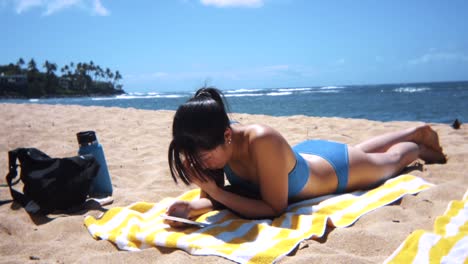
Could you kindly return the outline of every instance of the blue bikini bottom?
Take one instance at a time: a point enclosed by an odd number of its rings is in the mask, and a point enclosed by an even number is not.
[[[321,140],[307,140],[293,147],[293,150],[301,153],[319,156],[324,159],[331,164],[334,169],[337,176],[338,182],[336,193],[340,193],[344,192],[347,186],[349,173],[349,162],[347,145],[340,143],[331,141]]]

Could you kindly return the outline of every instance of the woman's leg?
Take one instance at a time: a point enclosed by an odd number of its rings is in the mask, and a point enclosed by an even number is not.
[[[361,143],[355,146],[356,147],[367,153],[381,153],[385,152],[390,148],[396,144],[404,142],[413,142],[421,146],[425,146],[426,147],[442,154],[442,149],[440,145],[437,133],[428,125],[423,125],[421,126],[407,129],[400,131],[388,133],[372,138]]]
[[[386,152],[380,153],[365,153],[360,148],[352,147],[348,147],[349,163],[349,169],[348,184],[346,190],[349,191],[357,189],[366,188],[382,180],[395,175],[412,162],[416,160],[421,154],[420,148],[416,143],[410,142],[403,142],[392,145]]]
[[[446,158],[439,144],[438,136],[428,125],[416,128],[388,134],[374,138],[355,147],[348,147],[349,165],[349,174],[347,190],[363,188],[395,175],[400,172],[404,168],[419,158],[423,160],[427,163],[446,163]],[[365,152],[367,151],[376,151],[374,152]]]

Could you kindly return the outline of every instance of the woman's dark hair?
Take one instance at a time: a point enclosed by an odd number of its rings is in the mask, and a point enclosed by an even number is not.
[[[180,105],[175,114],[173,122],[172,134],[173,138],[169,146],[168,155],[169,166],[172,177],[177,184],[179,177],[185,184],[189,185],[191,181],[188,176],[188,173],[183,163],[181,156],[185,157],[187,164],[191,164],[198,175],[190,175],[203,181],[206,179],[201,175],[216,173],[202,168],[198,153],[201,150],[210,150],[215,148],[220,145],[225,143],[224,136],[224,132],[230,125],[223,95],[219,90],[213,87],[205,87],[198,90],[193,97],[189,99],[186,103]]]

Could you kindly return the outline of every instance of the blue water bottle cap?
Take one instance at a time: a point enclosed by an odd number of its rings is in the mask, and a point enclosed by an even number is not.
[[[77,138],[79,145],[83,146],[88,145],[93,142],[97,140],[96,135],[94,131],[85,131],[77,133]]]

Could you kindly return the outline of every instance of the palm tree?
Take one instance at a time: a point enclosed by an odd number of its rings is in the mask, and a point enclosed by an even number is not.
[[[118,83],[118,81],[122,79],[122,77],[119,71],[117,70],[115,73],[114,81],[114,85]]]
[[[62,75],[62,77],[67,76],[67,74],[69,70],[69,69],[68,65],[66,65],[62,67],[60,71],[61,71]]]
[[[48,93],[50,94],[54,92],[54,84],[56,80],[56,77],[54,72],[57,70],[57,66],[55,63],[51,63],[47,60],[46,60],[43,66],[46,70],[46,74],[45,76],[46,80],[46,84],[45,88]]]
[[[67,90],[71,88],[73,83],[72,82],[72,78],[70,69],[68,65],[65,66],[61,68],[62,77],[61,75],[60,79],[62,82],[60,85]]]
[[[23,59],[24,58],[19,58],[19,59],[17,63],[18,64],[16,64],[19,69],[19,70],[21,74],[22,68],[22,67],[25,63]]]
[[[92,75],[93,71],[95,73],[93,74],[96,78],[95,69],[96,71],[96,66],[95,66],[93,61],[90,61],[88,67],[88,69]]]
[[[51,63],[47,60],[46,60],[43,66],[46,70],[46,75],[53,76],[55,76],[55,72],[57,69],[57,64],[53,63]]]
[[[82,73],[85,78],[88,74],[87,73],[89,69],[89,65],[86,63],[82,63]]]
[[[36,63],[34,60],[35,59],[31,59],[28,63],[28,70],[30,73],[34,73],[38,71]]]
[[[79,89],[83,89],[83,68],[82,63],[77,63],[75,69],[74,74],[74,78],[76,81],[77,87],[76,87],[79,91]]]
[[[95,75],[96,79],[97,81],[99,76],[100,79],[102,77],[103,79],[104,75],[104,72],[100,66],[98,65],[96,68],[96,74],[95,72],[96,76]]]
[[[31,85],[31,90],[38,87],[34,87],[33,89],[33,86],[38,86],[38,84],[36,82],[38,78],[38,71],[36,63],[34,59],[32,57],[28,63],[27,70],[27,75],[28,83],[32,84]]]
[[[109,68],[106,68],[105,74],[106,76],[106,78],[111,79],[112,72],[111,71]]]
[[[47,69],[46,70],[47,73],[49,68],[49,64],[48,60],[46,60],[43,65],[43,68]]]
[[[74,69],[75,66],[73,62],[71,62],[70,62],[68,67],[67,65],[68,70],[67,68],[67,75],[69,79],[70,84],[70,88],[72,89],[74,88],[74,84],[75,76],[73,75]]]

